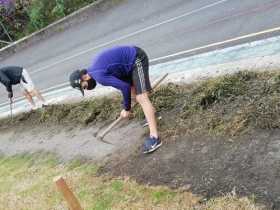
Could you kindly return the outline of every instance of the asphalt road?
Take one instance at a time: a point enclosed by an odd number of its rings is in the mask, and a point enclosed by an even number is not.
[[[100,12],[91,16],[85,21],[53,36],[48,39],[31,46],[13,55],[1,62],[0,66],[9,65],[20,65],[28,69],[36,85],[40,89],[44,89],[64,83],[68,81],[68,76],[72,70],[83,67],[87,67],[96,53],[105,48],[115,45],[120,45],[124,44],[140,46],[146,50],[151,59],[157,58],[190,49],[225,40],[273,28],[280,26],[280,0],[274,0],[164,0],[125,0],[112,8]],[[7,94],[4,88],[0,88],[0,103],[7,102]],[[19,88],[16,88],[15,95],[20,96]]]

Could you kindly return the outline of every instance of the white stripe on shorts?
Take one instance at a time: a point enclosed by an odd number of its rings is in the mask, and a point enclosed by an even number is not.
[[[137,69],[140,81],[141,89],[142,91],[146,91],[146,86],[144,74],[142,64],[140,59],[137,59],[136,61]]]

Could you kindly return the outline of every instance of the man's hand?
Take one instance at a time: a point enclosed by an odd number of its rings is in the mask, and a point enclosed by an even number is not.
[[[127,111],[123,109],[120,114],[121,117],[124,118],[128,118],[130,116],[131,112],[129,111]]]
[[[12,99],[13,97],[13,93],[12,92],[8,92],[8,98]]]

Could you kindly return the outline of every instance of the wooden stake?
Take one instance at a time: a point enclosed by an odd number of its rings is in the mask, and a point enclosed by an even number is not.
[[[71,210],[83,210],[79,202],[71,190],[68,186],[63,178],[64,177],[58,176],[60,177],[55,177],[54,180],[53,180],[56,185],[58,189],[63,195],[70,209]]]

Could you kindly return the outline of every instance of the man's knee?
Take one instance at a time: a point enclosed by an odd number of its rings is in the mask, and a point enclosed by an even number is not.
[[[25,90],[25,93],[30,96],[33,97],[36,95],[36,90],[35,89],[33,90]]]
[[[24,90],[23,93],[24,96],[29,96],[29,94],[27,90]]]
[[[140,102],[140,104],[149,100],[149,96],[147,92],[144,93],[136,95],[136,99],[139,104]]]

